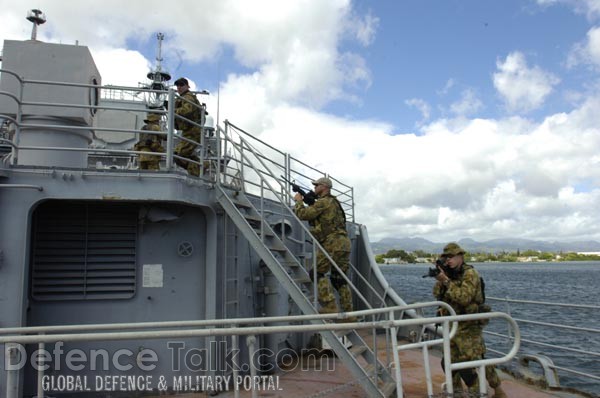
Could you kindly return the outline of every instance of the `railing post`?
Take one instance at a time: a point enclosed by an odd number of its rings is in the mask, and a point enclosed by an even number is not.
[[[428,396],[429,397],[433,396],[433,385],[430,365],[429,360],[429,356],[428,345],[424,344],[422,349],[423,353],[424,363],[424,368],[426,377],[426,381]]]
[[[45,343],[40,342],[38,346],[39,354],[37,358],[38,371],[37,376],[37,398],[44,398],[43,377],[44,379],[44,357],[43,353],[45,349]]]
[[[220,186],[221,182],[221,169],[220,165],[221,159],[225,159],[225,154],[227,150],[226,140],[225,142],[225,148],[223,148],[222,141],[222,133],[221,129],[217,124],[216,133],[216,154],[218,166],[216,167],[215,176],[215,183]],[[228,136],[227,131],[227,121],[225,121],[225,132],[223,140],[227,139]],[[227,174],[227,165],[225,165],[224,173]],[[223,182],[225,182],[225,178],[223,178]]]
[[[166,160],[166,170],[173,170],[173,151],[174,139],[175,111],[174,113],[175,106],[175,102],[174,89],[171,87],[169,87],[168,96],[168,105],[169,103],[168,112],[168,126],[167,137]]]
[[[314,293],[313,299],[314,307],[318,310],[319,306],[318,299],[318,284],[317,261],[317,250],[316,246],[313,241],[312,250],[312,263],[313,285],[313,295]],[[303,236],[307,233],[303,232]],[[302,239],[305,240],[305,238]]]
[[[251,379],[256,380],[257,373],[255,365],[256,347],[256,337],[253,335],[249,335],[247,338],[247,344],[249,351],[250,365],[250,369]],[[257,389],[252,388],[252,398],[257,398],[258,394]]]
[[[234,398],[239,398],[240,394],[239,390],[239,386],[237,385],[239,369],[238,355],[236,355],[239,351],[239,340],[238,335],[232,335],[232,352],[234,355],[232,356],[233,382],[234,394]],[[238,325],[233,325],[231,326],[235,327]]]
[[[479,392],[481,397],[487,397],[487,383],[485,373],[485,365],[481,365],[477,370],[478,375],[479,387]]]
[[[453,389],[452,379],[451,358],[450,342],[449,333],[449,321],[445,320],[442,325],[443,337],[443,354],[444,368],[446,387],[446,391],[451,397],[454,392]]]
[[[18,162],[18,153],[20,142],[20,136],[22,117],[22,108],[24,85],[25,83],[19,78],[20,85],[19,98],[17,106],[17,110],[15,128],[15,132],[13,140],[14,142],[14,146],[12,146],[12,164],[17,166]]]
[[[352,212],[352,222],[355,222],[355,210],[354,193],[354,188],[352,187],[350,188],[351,194]]]
[[[397,338],[397,331],[395,325],[390,328],[391,335],[393,354],[395,368],[396,382],[396,393],[398,398],[403,398],[403,385],[402,381],[401,368],[399,356],[399,352]],[[394,311],[389,311],[389,317],[393,326],[394,316]]]
[[[5,343],[5,358],[7,367],[6,372],[7,376],[6,383],[6,398],[18,398],[19,372],[20,372],[18,364],[19,364],[19,355],[18,344],[14,343]]]

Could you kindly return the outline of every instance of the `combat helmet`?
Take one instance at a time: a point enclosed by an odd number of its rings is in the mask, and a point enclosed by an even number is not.
[[[149,113],[148,112],[147,117],[144,121],[145,123],[158,122],[160,121],[161,117],[162,116],[156,113]]]
[[[457,243],[453,242],[451,242],[446,245],[443,250],[442,256],[445,257],[451,257],[457,255],[463,255],[466,253],[465,250],[460,247]]]

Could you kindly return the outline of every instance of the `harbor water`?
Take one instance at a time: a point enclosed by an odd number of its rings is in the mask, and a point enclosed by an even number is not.
[[[555,366],[570,369],[600,377],[599,355],[600,349],[600,333],[591,331],[579,331],[549,326],[533,325],[518,320],[526,320],[600,330],[600,318],[598,309],[555,306],[526,303],[517,303],[488,299],[487,303],[491,305],[493,310],[510,313],[518,322],[522,337],[520,353],[541,354],[551,358]],[[549,262],[545,263],[471,263],[484,279],[486,296],[490,298],[600,306],[600,262]],[[434,300],[431,291],[436,279],[422,277],[433,264],[399,264],[382,266],[382,271],[390,284],[407,303]],[[600,381],[580,376],[568,371],[558,370],[561,387],[573,387],[600,397]],[[506,353],[509,348],[508,339],[485,333],[487,348]],[[506,323],[500,320],[493,320],[484,330],[507,335],[508,331]],[[570,348],[575,351],[565,350],[557,346]],[[499,356],[490,352],[488,357]],[[540,370],[533,367],[538,375]]]

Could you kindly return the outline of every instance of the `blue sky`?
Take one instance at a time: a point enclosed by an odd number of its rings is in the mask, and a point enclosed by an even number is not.
[[[541,117],[550,109],[560,110],[569,105],[561,91],[572,87],[581,88],[590,76],[586,70],[566,73],[565,58],[573,44],[585,36],[590,26],[585,16],[564,5],[540,7],[533,2],[508,0],[498,1],[478,0],[416,1],[361,1],[356,4],[357,12],[373,14],[379,20],[376,40],[363,52],[373,76],[369,88],[362,87],[354,92],[363,99],[360,105],[338,102],[327,107],[331,112],[355,115],[359,118],[375,117],[393,123],[399,133],[415,131],[415,126],[423,118],[417,108],[406,105],[405,100],[419,98],[431,105],[431,118],[451,116],[448,104],[459,101],[464,90],[472,90],[482,100],[482,109],[475,115],[479,117],[498,117],[506,114],[493,86],[492,75],[496,68],[496,62],[515,50],[524,53],[530,63],[543,66],[546,70],[560,75],[563,82],[554,97],[550,98],[543,112],[530,112],[531,117]]]
[[[175,77],[187,76],[195,88],[212,91],[208,110],[216,110],[216,92],[220,93],[220,114],[248,131],[354,187],[357,221],[367,225],[372,241],[387,237],[422,237],[437,241],[515,237],[551,240],[600,240],[600,15],[600,0],[353,0],[252,0],[180,0],[168,6],[157,0],[143,2],[42,0],[28,6],[0,0],[3,11],[0,39],[26,39],[32,28],[24,19],[27,8],[40,7],[49,18],[38,34],[42,41],[87,44],[95,58],[105,84],[136,85],[154,63],[156,32],[164,32],[164,65]]]

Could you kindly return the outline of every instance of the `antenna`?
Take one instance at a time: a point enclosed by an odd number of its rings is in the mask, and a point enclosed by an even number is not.
[[[171,74],[162,71],[162,42],[164,39],[164,34],[159,32],[156,37],[157,37],[158,43],[156,55],[156,62],[154,70],[151,70],[146,77],[152,81],[147,88],[159,91],[166,91],[167,88],[165,83],[171,79]],[[153,109],[162,108],[167,94],[155,92],[151,93],[147,93],[146,102],[148,107]]]
[[[157,48],[155,69],[147,74],[148,79],[153,80],[153,82],[163,82],[167,81],[171,79],[171,75],[167,72],[163,72],[161,62],[163,61],[162,54],[162,42],[164,39],[164,34],[160,32],[157,35],[158,44]]]
[[[37,26],[42,24],[46,22],[46,18],[44,13],[41,10],[37,9],[31,9],[27,14],[26,19],[31,22],[32,22],[33,26],[31,36],[31,40],[37,40]]]
[[[219,120],[220,110],[220,89],[221,85],[220,78],[220,57],[217,64],[217,72],[218,78],[217,85],[218,83],[217,94],[217,112],[216,123],[215,125],[217,129],[219,128],[219,124],[220,118]]]

